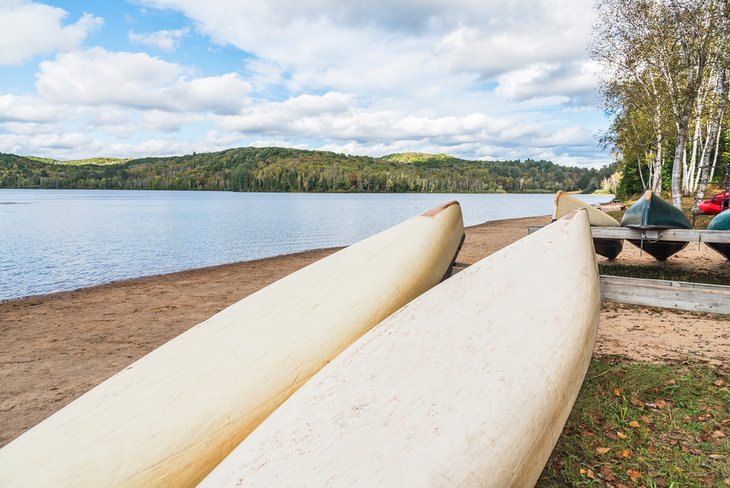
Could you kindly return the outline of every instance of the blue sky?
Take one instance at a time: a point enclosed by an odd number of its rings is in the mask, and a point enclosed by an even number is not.
[[[549,159],[561,164],[599,166],[611,159],[596,143],[607,124],[597,96],[597,70],[586,53],[593,21],[591,2],[556,0],[372,0],[366,3],[335,0],[145,0],[104,2],[0,0],[0,151],[65,159],[101,156],[128,157],[213,151],[235,146],[284,146],[378,156],[405,151],[445,153],[470,159]]]

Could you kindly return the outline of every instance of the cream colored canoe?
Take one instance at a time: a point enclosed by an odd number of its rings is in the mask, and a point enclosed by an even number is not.
[[[552,216],[553,220],[559,219],[580,208],[585,208],[588,212],[590,225],[602,227],[617,227],[621,224],[615,219],[606,213],[570,195],[563,191],[558,191],[556,194],[553,214]]]
[[[464,233],[460,206],[453,201],[349,247],[288,276],[233,305],[167,343],[77,399],[0,450],[0,487],[9,488],[128,486],[194,486],[280,404],[317,371],[362,334],[415,297],[438,283],[449,269]]]
[[[619,227],[619,222],[609,215],[592,206],[561,191],[556,193],[553,215],[553,220],[556,220],[580,208],[584,208],[588,211],[589,221],[591,226],[604,227]],[[611,260],[615,259],[619,255],[623,248],[623,239],[598,238],[594,238],[594,246],[595,252]]]
[[[372,329],[325,367],[256,429],[199,486],[206,488],[235,486],[258,487],[529,487],[538,479],[568,416],[587,370],[596,336],[600,302],[598,276],[586,211],[579,211],[495,253],[430,290]]]

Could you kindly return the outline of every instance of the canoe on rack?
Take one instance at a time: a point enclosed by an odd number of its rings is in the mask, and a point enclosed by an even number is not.
[[[651,191],[646,191],[644,195],[625,212],[621,222],[621,226],[647,231],[671,229],[692,229],[691,223],[681,210],[666,202]],[[685,248],[688,243],[680,241],[653,241],[649,239],[642,239],[638,240],[628,239],[632,244],[647,252],[659,261],[663,261]]]
[[[702,201],[698,206],[699,210],[708,215],[716,215],[726,210],[730,207],[730,192],[723,191],[715,195],[710,199]]]
[[[596,227],[617,227],[620,225],[618,221],[604,212],[576,198],[572,197],[563,191],[558,191],[555,198],[554,209],[552,219],[554,221],[559,219],[573,211],[580,208],[587,208],[589,220],[591,226]],[[614,259],[619,255],[623,248],[623,239],[594,238],[593,241],[596,253],[605,257],[610,260]]]
[[[534,233],[475,264],[417,298],[363,336],[316,375],[255,430],[199,485],[206,488],[238,486],[253,487],[450,487],[454,486],[525,487],[535,484],[559,436],[584,379],[596,337],[600,305],[598,273],[586,211],[581,210]]]
[[[713,230],[730,231],[730,210],[725,210],[714,217],[708,225],[707,230]],[[706,244],[724,256],[725,258],[730,260],[730,243],[708,243]]]
[[[366,331],[417,296],[440,282],[451,266],[463,237],[462,213],[458,202],[450,202],[322,259],[270,285],[227,308],[145,356],[0,449],[0,487],[19,487],[122,486],[127,487],[194,486],[267,416],[323,366]]]

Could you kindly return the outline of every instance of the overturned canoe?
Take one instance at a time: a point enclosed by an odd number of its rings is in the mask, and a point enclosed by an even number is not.
[[[730,231],[730,210],[725,210],[714,217],[708,225],[707,230]],[[730,260],[730,243],[708,243],[706,244],[724,256],[725,258]]]
[[[552,219],[554,221],[559,219],[573,211],[582,208],[587,209],[588,213],[589,222],[591,226],[600,227],[619,227],[619,222],[609,215],[576,198],[572,197],[563,191],[558,191],[556,195]],[[610,260],[614,259],[619,255],[623,248],[623,239],[595,238],[593,240],[596,253],[605,257]]]
[[[463,236],[461,208],[454,201],[353,245],[304,268],[247,297],[186,332],[141,359],[88,392],[0,450],[0,487],[126,486],[194,486],[254,428],[317,371],[362,334],[409,301],[441,281],[452,263]]]
[[[681,210],[666,202],[651,191],[646,191],[643,197],[633,204],[625,213],[621,222],[621,226],[647,231],[652,230],[675,229],[692,229],[691,223]],[[635,240],[630,238],[629,242],[650,254],[657,260],[663,261],[685,248],[688,243],[679,241],[652,241],[648,239]]]
[[[242,486],[251,487],[369,487],[373,486],[432,487],[472,486],[505,488],[532,486],[538,478],[558,438],[577,395],[589,363],[596,336],[600,304],[598,273],[586,211],[578,211],[486,258],[430,290],[375,327],[326,366],[266,420],[205,479],[200,487]],[[529,281],[520,270],[529,270]]]
[[[705,200],[698,204],[698,209],[705,214],[712,215],[716,215],[726,210],[730,207],[730,191],[725,191],[716,194],[711,199]]]

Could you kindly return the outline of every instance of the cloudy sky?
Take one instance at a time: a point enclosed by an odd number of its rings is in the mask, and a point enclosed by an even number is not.
[[[47,156],[62,159],[101,156],[129,157],[213,151],[235,146],[285,146],[378,156],[405,151],[445,153],[470,159],[549,159],[562,164],[599,166],[610,160],[597,145],[597,134],[607,126],[597,97],[595,68],[586,54],[593,18],[590,0],[371,0],[367,2],[332,0],[109,0],[105,2],[0,0],[0,152]]]

